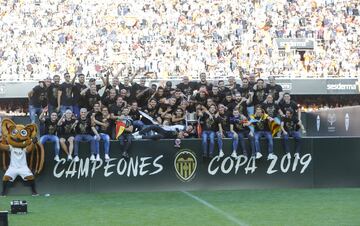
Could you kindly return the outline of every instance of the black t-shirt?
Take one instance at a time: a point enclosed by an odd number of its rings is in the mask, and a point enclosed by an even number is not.
[[[235,108],[236,107],[238,106],[238,109],[237,109],[240,113],[241,114],[245,115],[247,117],[248,115],[247,110],[247,106],[246,101],[245,101],[240,104],[237,102],[235,101],[231,103],[227,106],[228,108],[228,113],[232,114],[232,112]]]
[[[74,104],[75,103],[76,105],[77,103],[80,108],[86,108],[87,106],[87,104],[85,96],[81,96],[80,94],[83,90],[87,88],[87,86],[85,84],[75,83],[75,85],[73,89]]]
[[[273,118],[278,116],[279,106],[277,104],[273,103],[264,103],[263,102],[262,107],[269,116]]]
[[[236,105],[235,101],[232,99],[229,101],[228,102],[225,98],[222,102],[223,105],[229,109],[233,109]]]
[[[258,89],[254,91],[253,102],[253,103],[255,106],[259,104],[261,104],[265,101],[267,94],[265,89]]]
[[[122,111],[125,106],[125,103],[124,103],[120,106],[116,105],[116,104],[112,106],[111,105],[110,112],[111,113],[112,113],[116,116],[120,116],[122,115]]]
[[[223,100],[225,96],[224,97],[223,93],[219,92],[217,92],[219,93],[215,95],[215,94],[212,93],[214,92],[209,92],[209,97],[217,104],[221,103]]]
[[[107,134],[110,136],[112,135],[113,127],[114,129],[115,124],[114,120],[110,119],[104,119],[102,116],[98,119],[97,120],[99,121],[106,124],[106,126],[101,125],[97,125],[97,129],[98,133],[102,133]]]
[[[101,99],[99,94],[98,93],[94,94],[91,93],[90,90],[88,90],[85,95],[87,109],[90,110],[94,107],[95,103],[98,103],[100,100]]]
[[[203,98],[202,96],[201,98],[200,93],[197,93],[195,97],[195,99],[197,103],[202,105],[205,106],[206,106],[207,98],[208,98],[206,94]]]
[[[257,132],[258,131],[270,131],[269,123],[269,119],[267,117],[266,119],[262,119],[259,117],[255,117],[256,120],[260,120],[256,122],[253,122],[255,131]]]
[[[91,134],[93,133],[91,127],[92,127],[91,124],[91,120],[88,118],[84,119],[79,119],[77,124],[75,128],[76,134]]]
[[[298,106],[297,105],[294,101],[290,101],[290,103],[286,103],[285,101],[281,101],[279,104],[279,106],[283,113],[286,114],[286,110],[287,110],[291,109],[294,113],[298,110]],[[295,114],[294,114],[294,115],[298,116]]]
[[[239,91],[241,87],[240,84],[235,84],[235,85],[230,87],[230,86],[227,87],[231,93],[235,94],[235,93]]]
[[[282,119],[281,119],[284,123],[284,127],[285,131],[289,132],[294,131],[298,131],[300,128],[299,124],[298,126],[299,120],[295,117],[290,118],[286,117],[282,117]]]
[[[150,96],[149,97],[149,92],[146,91],[141,97],[135,97],[139,94],[149,87],[138,85],[140,84],[134,83],[131,88],[131,94],[132,98],[137,100],[139,106],[141,107],[146,105],[147,101]]]
[[[245,122],[247,122],[247,118],[246,118],[242,116],[235,117],[233,116],[231,117],[230,118],[230,124],[234,125],[233,126],[233,130],[238,133],[240,132],[244,133],[242,132],[248,132],[246,133],[250,132],[250,131],[249,127],[244,125]]]
[[[54,122],[52,122],[50,118],[47,118],[44,123],[44,135],[56,135],[57,129],[57,124],[58,120],[57,120]]]
[[[73,88],[74,86],[70,83],[65,83],[65,82],[61,84],[60,89],[62,91],[61,100],[61,105],[68,106],[74,105],[73,104]]]
[[[114,105],[116,105],[117,96],[116,98],[116,95],[115,98],[106,97],[102,99],[102,104],[108,107],[109,108],[110,108]]]
[[[30,98],[29,105],[32,105],[37,108],[42,108],[40,107],[46,106],[47,102],[47,91],[45,87],[40,87],[40,85],[38,85],[34,87],[32,91],[33,91],[33,95]]]
[[[140,120],[140,116],[141,116],[140,112],[137,110],[136,111],[131,109],[130,110],[129,115],[134,121],[139,120]]]
[[[208,82],[204,83],[203,84],[200,80],[197,84],[196,90],[197,89],[198,91],[201,87],[206,86],[206,88],[208,92],[212,90],[213,84]]]
[[[247,98],[247,100],[250,96],[249,92],[253,92],[253,90],[249,85],[248,87],[244,88],[246,87],[239,87],[238,90],[240,92],[241,96]]]
[[[157,105],[155,108],[152,108],[148,106],[148,107],[145,108],[144,111],[146,113],[154,119],[156,119],[158,116],[158,109],[159,109]]]
[[[196,82],[189,82],[188,84],[180,83],[177,85],[177,88],[181,90],[184,94],[188,96],[191,95],[192,95],[193,91],[197,88],[197,86]]]
[[[271,94],[274,100],[274,101],[278,100],[279,96],[279,93],[283,91],[282,87],[280,85],[276,84],[274,85],[276,86],[271,86],[269,83],[266,88],[266,92],[269,94]]]
[[[119,83],[118,88],[119,86],[119,90],[124,89],[128,92],[131,92],[131,88],[133,88],[129,85],[130,86],[126,86],[122,83]]]
[[[73,129],[71,129],[72,125],[75,123],[75,119],[70,119],[72,120],[65,120],[59,128],[58,126],[59,130],[58,129],[60,136],[61,137],[69,137],[74,135],[75,134]]]
[[[225,114],[219,114],[216,118],[215,120],[217,125],[220,124],[221,124],[223,131],[230,131],[230,123],[229,116],[226,112]]]
[[[60,85],[58,84],[56,84],[52,83],[47,90],[47,94],[48,104],[53,105],[51,106],[57,107],[57,103],[58,91],[60,89]]]
[[[204,113],[205,114],[201,117],[200,118],[200,123],[202,127],[202,130],[205,131],[218,131],[218,126],[215,120],[214,115],[212,119],[210,118],[208,114]]]

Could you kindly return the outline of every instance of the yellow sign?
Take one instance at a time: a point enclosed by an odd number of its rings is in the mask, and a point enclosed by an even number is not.
[[[174,161],[174,165],[177,175],[181,180],[185,182],[191,180],[193,177],[196,171],[197,165],[197,161],[195,156],[190,150],[184,149],[177,153],[177,154]]]

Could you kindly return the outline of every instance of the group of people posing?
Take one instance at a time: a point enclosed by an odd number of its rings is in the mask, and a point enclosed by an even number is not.
[[[268,143],[268,159],[276,158],[273,149],[273,136],[283,136],[285,152],[290,153],[289,137],[293,137],[295,141],[295,158],[299,158],[301,134],[299,130],[305,131],[301,121],[301,113],[296,103],[292,101],[289,93],[284,93],[281,86],[276,83],[274,77],[270,76],[267,83],[262,79],[257,79],[253,76],[241,77],[241,84],[238,84],[233,76],[228,77],[226,85],[224,79],[212,83],[207,81],[205,72],[200,75],[200,81],[189,81],[188,77],[184,76],[181,82],[175,86],[168,80],[165,85],[150,84],[146,87],[146,79],[142,77],[134,82],[138,73],[121,76],[122,81],[109,70],[100,76],[101,82],[93,78],[86,82],[83,74],[75,75],[72,79],[69,73],[64,73],[64,82],[60,83],[60,75],[55,75],[52,79],[48,78],[42,81],[29,92],[29,111],[31,120],[35,123],[37,115],[40,121],[41,135],[40,141],[43,145],[48,141],[54,142],[55,148],[55,160],[59,162],[60,148],[67,154],[68,160],[78,161],[79,145],[81,141],[90,142],[91,152],[90,161],[100,160],[100,145],[102,140],[104,147],[104,160],[110,160],[110,140],[119,140],[122,146],[122,156],[128,158],[132,140],[137,139],[175,139],[194,138],[198,137],[202,139],[203,157],[210,158],[214,157],[215,141],[216,137],[220,156],[224,156],[223,148],[223,138],[232,138],[232,156],[237,157],[240,152],[238,147],[240,143],[242,154],[261,159],[260,138],[265,137]],[[247,147],[244,138],[248,138],[251,150]]]

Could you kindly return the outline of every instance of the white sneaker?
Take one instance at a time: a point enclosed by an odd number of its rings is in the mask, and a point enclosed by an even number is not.
[[[139,136],[139,134],[140,136],[139,131],[132,133],[133,136]]]
[[[295,153],[294,156],[294,158],[300,160],[300,157],[299,153]]]
[[[224,155],[223,151],[221,149],[219,152],[219,156],[221,159]]]
[[[237,154],[236,151],[233,151],[231,155],[232,156],[230,157],[237,158]]]
[[[98,153],[96,156],[96,161],[101,161],[100,156]]]
[[[79,161],[79,157],[77,156],[75,156],[73,160],[74,162],[78,162]]]
[[[262,156],[263,155],[259,152],[257,152],[256,155],[256,159],[260,159]]]
[[[67,160],[70,161],[73,159],[71,155],[68,155]]]
[[[61,161],[60,160],[58,155],[55,155],[54,161],[55,160],[57,162]]]
[[[105,154],[105,160],[108,161],[110,160],[110,158],[108,154]]]
[[[95,161],[95,157],[96,156],[92,155],[91,154],[90,161]]]
[[[273,153],[269,154],[267,159],[270,160],[278,159],[276,158],[278,157],[274,154]]]

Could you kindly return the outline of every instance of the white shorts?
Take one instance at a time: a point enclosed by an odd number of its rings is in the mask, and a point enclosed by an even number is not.
[[[9,167],[7,171],[5,172],[5,176],[7,176],[11,177],[11,181],[13,181],[15,180],[17,176],[21,176],[23,180],[26,180],[25,177],[32,176],[34,175],[28,167],[17,168]]]

